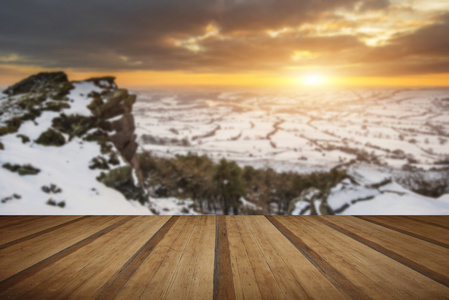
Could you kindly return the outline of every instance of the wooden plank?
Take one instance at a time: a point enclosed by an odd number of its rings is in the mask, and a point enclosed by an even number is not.
[[[167,233],[164,238],[136,271],[132,277],[126,283],[116,297],[116,299],[160,299],[166,292],[175,269],[188,243],[193,231],[193,227],[197,219],[193,216],[182,216]]]
[[[196,216],[184,216],[187,220],[184,230],[180,233],[179,237],[181,241],[173,243],[172,247],[168,252],[162,263],[149,281],[148,284],[142,294],[141,299],[148,299],[152,298],[156,299],[164,299],[167,293],[171,283],[174,279],[177,269],[179,268],[180,262],[184,256],[189,251],[188,246],[190,243],[194,233],[194,229],[199,220]]]
[[[152,252],[158,244],[177,221],[180,217],[173,216],[149,239],[121,268],[115,272],[103,286],[99,289],[98,294],[94,296],[101,299],[110,299],[116,296],[131,277],[145,260]]]
[[[250,259],[243,242],[242,234],[239,229],[237,222],[238,216],[226,217],[227,232],[229,244],[231,267],[233,278],[233,282],[235,289],[235,299],[262,299],[262,295],[256,280],[253,268],[251,264]],[[249,238],[247,235],[245,238]]]
[[[449,248],[449,230],[422,223],[406,217],[404,216],[378,216],[374,217],[370,216],[357,216],[358,218],[392,229],[429,242],[444,247]]]
[[[233,217],[236,221],[242,242],[249,259],[262,299],[284,299],[288,293],[284,294],[277,279],[279,277],[274,275],[272,270],[260,246],[256,237],[260,237],[260,232],[253,230],[248,220],[249,218],[241,216]]]
[[[186,294],[188,299],[212,299],[214,294],[214,264],[215,254],[216,232],[216,216],[206,216],[206,223],[203,228],[203,232],[202,239],[200,243],[201,247],[200,247],[195,265],[195,269],[192,278],[192,282],[189,287]]]
[[[449,287],[449,278],[448,274],[449,268],[449,249],[444,248],[412,237],[372,223],[367,223],[354,217],[346,216],[342,217],[336,216],[320,216],[318,220],[331,227],[358,241],[363,243],[371,248],[384,254],[434,280]]]
[[[10,276],[30,267],[51,256],[63,250],[118,221],[117,217],[91,217],[61,228],[53,232],[41,235],[35,239],[11,246],[0,251],[0,280],[4,280]],[[20,256],[15,255],[20,251]]]
[[[163,299],[180,299],[189,298],[190,288],[195,278],[198,282],[203,282],[203,286],[197,286],[193,294],[190,294],[190,299],[211,299],[213,296],[213,281],[215,237],[214,231],[215,231],[214,217],[208,216],[195,216],[196,221],[189,241],[174,271],[168,287]],[[206,272],[203,274],[197,271],[201,265]],[[205,253],[206,257],[200,256],[201,249],[206,249]],[[207,238],[206,234],[212,234],[212,237]],[[203,258],[209,258],[205,262]],[[213,222],[207,222],[208,219]],[[209,228],[205,227],[209,224]]]
[[[31,218],[17,217],[15,222],[11,223],[10,225],[0,229],[0,246],[22,238],[33,235],[37,235],[39,232],[44,233],[48,230],[62,224],[82,218],[79,216],[56,216],[52,217],[47,216],[36,219],[37,218]]]
[[[323,298],[341,299],[346,298],[324,275],[321,271],[316,268],[276,227],[263,216],[253,216],[246,219],[249,227],[273,274],[286,299]]]
[[[45,217],[43,216],[0,216],[0,229],[1,229],[25,223],[41,218]]]
[[[269,243],[264,243],[265,236],[261,235],[260,228],[264,228],[264,224],[260,225],[253,217],[254,222],[250,222],[250,218],[242,217],[235,217],[240,233],[241,241],[244,246],[250,262],[255,278],[263,299],[293,299],[299,297],[310,297],[303,288],[293,272],[289,268],[283,259],[280,266],[285,270],[281,271],[271,257],[277,249],[269,249]],[[274,227],[265,219],[259,219],[267,225]]]
[[[39,227],[37,226],[33,226],[33,228],[36,228],[36,232],[18,239],[12,240],[4,244],[0,245],[0,250],[2,250],[6,248],[36,238],[44,234],[46,234],[57,230],[63,227],[77,222],[88,217],[81,217],[79,218],[66,218],[62,219],[60,218],[57,219],[58,223],[52,224],[56,226],[51,227],[40,231],[37,231]],[[62,223],[60,222],[63,221]]]
[[[421,222],[446,229],[449,229],[449,216],[409,216],[407,217]]]
[[[339,271],[320,256],[320,254],[315,251],[293,232],[288,228],[286,227],[284,222],[282,222],[273,216],[267,216],[267,218],[302,254],[316,267],[324,274],[330,282],[339,289],[339,291],[345,294],[349,297],[359,299],[369,299],[363,291],[362,291],[343,275]]]
[[[127,222],[125,229],[121,227],[111,233],[107,240],[103,244],[99,244],[97,250],[94,250],[89,260],[77,264],[78,269],[69,268],[63,269],[63,276],[58,273],[49,281],[43,282],[41,285],[27,293],[25,298],[39,298],[42,294],[49,298],[64,299],[83,298],[87,295],[91,298],[95,298],[104,284],[137,252],[147,240],[147,238],[151,238],[154,234],[170,217],[164,217],[158,218],[145,216],[147,217],[133,217],[131,228]],[[73,261],[83,260],[80,252],[64,261],[69,265],[73,265]],[[134,223],[140,219],[140,223]],[[62,261],[60,266],[64,266]]]
[[[0,291],[4,291],[27,278],[32,276],[43,269],[53,264],[68,255],[91,243],[98,238],[120,226],[129,219],[121,217],[104,217],[94,218],[89,219],[89,226],[81,226],[78,222],[78,227],[67,230],[68,226],[63,228],[65,232],[59,232],[59,236],[52,238],[50,237],[45,240],[38,243],[34,239],[33,242],[38,245],[29,245],[21,246],[21,249],[13,249],[16,251],[21,251],[21,255],[15,255],[11,250],[14,246],[1,251],[0,256],[0,275],[2,279],[0,283]],[[82,234],[77,230],[81,229]]]
[[[214,292],[213,299],[235,299],[235,292],[234,283],[232,275],[230,252],[229,247],[228,232],[226,218],[225,216],[216,216],[215,255],[214,278]]]
[[[92,298],[111,298],[107,294],[103,294],[104,291],[103,287],[107,286],[107,282],[111,282],[115,279],[113,288],[108,290],[109,295],[113,295],[115,290],[117,292],[127,279],[132,276],[132,268],[137,268],[139,259],[149,254],[164,234],[175,221],[168,216],[157,217],[151,216],[146,216],[140,224],[131,230],[122,234],[123,239],[107,252],[76,273],[61,286],[56,293],[60,299],[78,299],[83,298],[87,295]]]
[[[425,240],[419,237],[429,233],[428,237],[439,242],[443,232],[448,232],[445,223],[448,217],[392,217],[395,229],[356,217],[344,216],[289,217],[241,216],[182,216],[170,225],[165,224],[171,216],[112,216],[90,217],[71,216],[69,221],[63,223],[64,217],[0,217],[0,231],[11,229],[15,237],[0,249],[0,299],[33,299],[48,298],[63,299],[108,298],[129,299],[139,298],[164,299],[232,299],[236,298],[269,299],[334,299],[370,297],[374,298],[449,299],[449,249]],[[368,217],[386,223],[390,217]],[[225,289],[217,288],[224,283]],[[348,282],[354,286],[347,288]],[[229,291],[222,294],[218,291]]]
[[[102,257],[107,257],[112,254],[110,250],[114,247],[121,247],[129,242],[129,236],[135,238],[134,232],[143,233],[146,231],[139,230],[139,225],[145,217],[129,217],[129,221],[109,232],[105,234],[88,244],[38,272],[32,276],[23,280],[17,284],[0,294],[0,298],[7,298],[16,299],[21,297],[29,299],[35,299],[42,298],[44,294],[49,298],[58,296],[53,296],[61,285],[68,280],[77,281],[79,277],[71,278],[78,272],[84,269],[98,259]]]
[[[423,275],[386,256],[325,225],[314,218],[284,218],[280,221],[287,226],[296,236],[300,236],[305,243],[355,285],[362,289],[365,294],[371,298],[404,298],[419,299],[426,298],[439,299],[447,297],[449,290],[446,286],[442,285]]]

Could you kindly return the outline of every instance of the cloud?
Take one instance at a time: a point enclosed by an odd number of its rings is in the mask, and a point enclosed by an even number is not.
[[[444,71],[446,63],[440,64],[441,60],[447,62],[448,44],[448,17],[440,19],[440,23],[428,26],[411,34],[393,37],[387,46],[372,48],[365,45],[361,35],[343,33],[343,29],[355,26],[353,22],[333,13],[338,9],[357,14],[382,11],[391,5],[388,0],[275,0],[151,0],[145,1],[91,0],[71,1],[49,0],[42,1],[25,0],[4,2],[0,11],[0,59],[0,64],[8,63],[40,65],[45,68],[67,68],[84,71],[93,70],[103,71],[128,70],[181,70],[195,72],[236,72],[256,70],[280,70],[289,66],[326,65],[347,73],[368,73],[408,71],[419,72],[430,70]],[[338,28],[338,34],[326,36],[315,36],[296,30],[303,24],[313,24],[324,20]],[[292,59],[295,53],[310,53],[307,59]],[[344,65],[368,64],[368,69],[358,66],[344,67]],[[282,33],[274,36],[269,34],[269,30]],[[406,58],[405,62],[397,62],[398,58]]]
[[[449,29],[449,14],[446,14],[441,18],[437,24],[430,25],[418,30],[412,34],[404,36],[399,36],[392,40],[390,48],[400,51],[400,54],[404,56],[416,56],[439,57],[444,57],[449,58],[449,41],[448,37]]]
[[[0,62],[3,63],[8,63],[18,61],[20,59],[19,55],[18,55],[14,53],[11,54],[3,56],[0,56]]]
[[[360,70],[359,73],[374,75],[408,75],[438,73],[449,73],[449,40],[446,38],[449,31],[449,13],[439,18],[436,24],[426,26],[414,32],[407,34],[398,35],[392,38],[387,45],[381,47],[366,49],[355,54],[353,58],[355,63],[356,62],[371,66],[366,70]]]

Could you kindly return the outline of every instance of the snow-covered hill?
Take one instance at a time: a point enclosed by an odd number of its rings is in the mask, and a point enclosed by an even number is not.
[[[346,172],[351,176],[351,179],[345,179],[330,190],[326,199],[315,197],[316,191],[313,189],[305,192],[291,203],[290,213],[294,215],[301,214],[307,215],[311,214],[312,205],[318,215],[323,213],[322,205],[329,206],[333,213],[345,215],[449,215],[449,199],[448,194],[435,198],[420,195],[398,184],[394,179],[391,169],[383,167],[369,165],[362,163],[360,164],[353,164],[346,168]]]
[[[135,97],[124,90],[118,89],[111,77],[89,79],[81,82],[69,82],[66,75],[61,72],[34,75],[5,90],[0,100],[0,214],[127,214],[180,213],[185,205],[176,205],[177,199],[160,199],[150,204],[145,190],[140,186],[138,164],[135,158],[137,145],[134,141],[134,121],[131,112]]]

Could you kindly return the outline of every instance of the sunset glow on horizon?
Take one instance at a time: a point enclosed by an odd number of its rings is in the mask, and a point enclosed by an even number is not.
[[[308,86],[320,86],[325,84],[326,82],[325,78],[321,75],[313,74],[309,74],[311,75],[306,75],[301,78],[301,83]]]
[[[73,81],[95,76],[114,75],[120,86],[231,86],[305,87],[449,87],[449,45],[446,38],[449,33],[449,2],[442,0],[345,0],[341,1],[243,0],[202,0],[189,4],[180,0],[142,2],[135,0],[124,3],[99,0],[84,5],[58,1],[27,1],[5,3],[0,14],[0,86],[8,86],[38,71],[64,70]]]

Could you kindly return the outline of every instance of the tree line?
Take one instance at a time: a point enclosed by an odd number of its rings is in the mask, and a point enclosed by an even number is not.
[[[256,169],[250,166],[240,167],[236,162],[223,159],[216,163],[205,155],[198,155],[190,153],[169,158],[157,157],[148,152],[141,152],[139,156],[140,165],[145,179],[146,188],[150,190],[153,197],[171,197],[192,199],[196,210],[203,213],[244,214],[286,214],[290,201],[299,196],[301,192],[311,187],[317,188],[324,195],[339,182],[349,176],[343,171],[335,168],[327,172],[316,172],[308,174],[300,174],[292,172],[277,172],[270,168],[264,169]],[[241,197],[256,205],[252,208],[244,207],[241,201]]]

